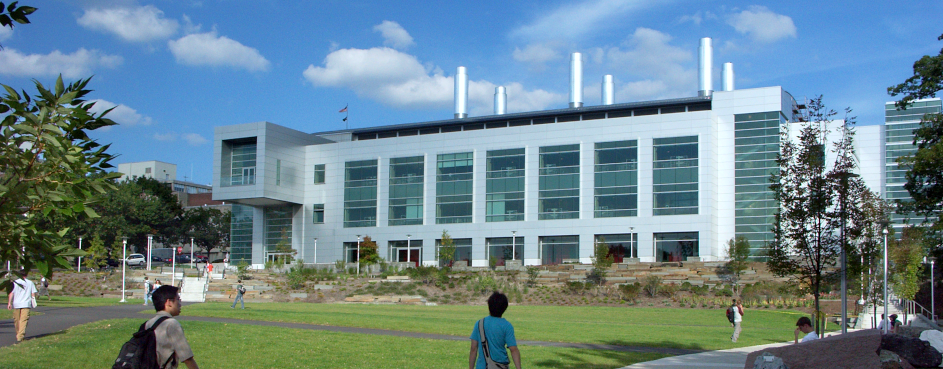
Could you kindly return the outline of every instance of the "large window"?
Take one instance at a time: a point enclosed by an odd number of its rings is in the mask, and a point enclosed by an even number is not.
[[[473,153],[468,153],[443,154],[437,155],[436,196],[436,224],[460,223],[472,223],[473,182]]]
[[[625,258],[638,258],[637,234],[631,233],[629,234],[619,234],[597,235],[595,237],[595,241],[597,245],[604,243],[608,245],[608,255],[612,257],[615,263],[623,263]]]
[[[265,249],[267,254],[290,254],[292,251],[292,224],[293,208],[290,204],[286,206],[280,206],[266,207],[263,212],[264,216],[264,241]]]
[[[579,262],[579,236],[547,236],[539,238],[540,243],[541,257],[542,264],[547,265],[551,265],[560,264],[566,262]]]
[[[255,141],[243,143],[232,143],[229,159],[229,175],[221,180],[223,186],[234,186],[251,185],[255,184],[256,172],[256,156],[257,146]]]
[[[253,217],[253,207],[244,205],[233,204],[231,214],[230,247],[230,256],[231,262],[235,265],[244,262],[251,264],[252,260]]]
[[[689,136],[687,137],[657,138],[653,141],[653,215],[698,214],[698,136]]]
[[[699,256],[698,241],[698,232],[682,232],[678,233],[654,233],[656,252],[656,261],[667,262],[671,262],[686,261],[687,257],[695,256]]]
[[[497,266],[504,266],[506,260],[523,260],[524,237],[511,237],[486,238],[486,241],[489,263],[491,259],[495,259]]]
[[[452,261],[464,261],[467,266],[471,266],[472,243],[472,239],[467,238],[465,239],[452,239],[455,249],[455,253]],[[442,239],[436,239],[436,253],[437,257],[440,262],[440,265],[443,265],[440,251]]]
[[[787,122],[779,111],[773,112],[742,114],[735,115],[735,164],[736,168],[735,191],[735,226],[736,235],[744,237],[749,240],[753,255],[760,254],[765,245],[774,238],[770,228],[775,221],[775,214],[779,207],[769,186],[770,175],[778,173],[779,167],[776,160],[780,151],[780,127]]]
[[[390,160],[389,199],[389,215],[388,225],[392,226],[403,225],[417,225],[423,223],[423,190],[424,160],[422,156],[402,158],[394,158]]]
[[[614,217],[637,216],[638,188],[637,140],[631,140],[623,141],[595,143],[595,218]]]
[[[540,157],[538,208],[538,219],[542,220],[549,219],[570,219],[579,218],[579,144],[543,147],[539,149]]]
[[[516,221],[524,221],[524,203],[525,149],[496,150],[487,152],[487,222]]]
[[[360,161],[346,162],[345,167],[344,217],[344,227],[376,227],[377,205],[377,159]]]
[[[396,240],[388,242],[388,247],[390,254],[387,259],[396,262],[409,262],[418,267],[420,265],[421,261],[423,242],[422,240]]]
[[[324,184],[326,179],[326,164],[318,164],[314,166],[314,184]]]
[[[903,156],[913,155],[917,151],[917,147],[913,144],[914,130],[920,127],[920,122],[925,114],[940,113],[942,107],[940,99],[932,99],[924,101],[914,101],[904,110],[897,110],[895,103],[888,103],[885,107],[885,151],[886,155],[885,168],[885,199],[891,201],[900,200],[909,201],[911,198],[909,192],[903,187],[907,181],[905,176],[910,168],[898,164],[897,159]],[[898,238],[902,234],[901,230],[908,223],[920,220],[923,216],[913,213],[908,213],[901,211],[895,211],[891,216],[891,226],[896,230],[895,234]]]

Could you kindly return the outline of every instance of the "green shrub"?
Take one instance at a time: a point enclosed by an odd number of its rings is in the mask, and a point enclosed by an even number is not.
[[[639,284],[635,283],[636,284],[624,284],[619,286],[619,291],[622,295],[622,299],[628,301],[635,301],[638,297],[641,288]]]
[[[539,275],[540,268],[535,266],[528,266],[526,269],[528,277],[527,282],[528,286],[535,286],[536,284],[537,279]]]
[[[650,297],[656,297],[661,289],[662,287],[662,279],[659,277],[654,275],[650,275],[645,278],[644,283],[644,289]]]

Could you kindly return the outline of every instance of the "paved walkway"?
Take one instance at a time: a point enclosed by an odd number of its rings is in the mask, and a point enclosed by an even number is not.
[[[125,305],[75,308],[45,307],[41,306],[33,311],[43,313],[29,317],[26,339],[42,337],[60,332],[77,325],[108,319],[129,318],[147,320],[153,313],[154,308],[130,303]],[[363,328],[248,320],[191,316],[187,316],[185,307],[182,315],[176,318],[183,321],[201,321],[234,324],[242,324],[351,333],[381,335],[414,338],[461,341],[468,341],[468,336],[458,336]],[[638,346],[629,346],[598,344],[590,344],[519,340],[518,343],[523,346],[537,346],[603,350],[629,352],[659,353],[673,355],[685,355],[704,351],[695,350]],[[12,319],[0,320],[0,347],[12,345],[16,342]]]

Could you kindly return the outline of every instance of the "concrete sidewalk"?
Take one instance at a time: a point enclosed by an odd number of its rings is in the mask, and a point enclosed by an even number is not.
[[[735,368],[740,369],[744,368],[748,355],[752,352],[766,348],[777,347],[793,344],[791,342],[785,342],[715,351],[669,357],[653,361],[639,363],[621,368],[622,369],[679,369],[702,368]]]

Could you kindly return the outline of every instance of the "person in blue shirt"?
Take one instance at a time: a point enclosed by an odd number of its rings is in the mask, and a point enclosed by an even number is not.
[[[508,299],[506,295],[495,291],[487,300],[490,316],[483,318],[484,331],[492,361],[508,365],[510,361],[507,353],[509,349],[516,368],[521,369],[520,353],[517,347],[513,326],[502,317],[508,306]],[[486,369],[486,362],[481,342],[478,322],[476,321],[470,338],[471,342],[469,357],[469,369]]]

